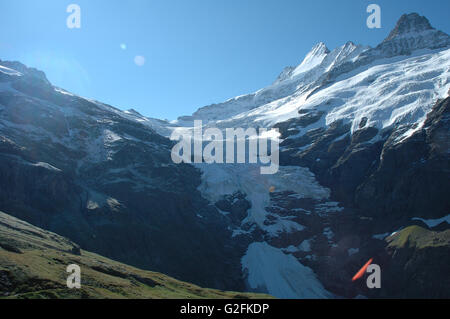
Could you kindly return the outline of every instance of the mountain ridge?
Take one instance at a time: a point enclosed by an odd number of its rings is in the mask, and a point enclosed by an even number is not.
[[[272,85],[252,93],[232,98],[224,102],[201,107],[190,116],[181,116],[176,123],[183,125],[191,122],[195,119],[207,122],[228,119],[241,113],[250,111],[263,105],[282,99],[299,91],[304,92],[312,92],[333,82],[339,77],[383,59],[401,56],[410,56],[412,52],[424,49],[441,49],[450,46],[450,37],[446,34],[431,27],[427,19],[413,13],[401,17],[388,37],[374,48],[368,46],[356,45],[350,41],[330,52],[324,43],[320,42],[314,46],[299,65],[286,67]],[[424,23],[430,26],[429,33],[424,34],[418,33],[407,33],[408,37],[399,39],[398,33],[404,23],[409,23],[410,27],[418,26],[415,30],[419,30]],[[309,65],[310,59],[316,56],[315,62]],[[295,73],[296,69],[299,73]]]

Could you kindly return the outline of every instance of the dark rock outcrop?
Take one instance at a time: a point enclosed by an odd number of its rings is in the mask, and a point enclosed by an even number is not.
[[[394,231],[411,225],[428,228],[426,224],[412,218],[437,219],[447,215],[450,208],[448,193],[450,177],[449,157],[450,151],[449,109],[450,97],[437,102],[420,129],[414,126],[394,127],[381,132],[363,123],[352,135],[349,127],[338,121],[327,128],[313,129],[300,136],[291,135],[289,131],[294,120],[278,125],[284,139],[280,156],[282,165],[297,165],[310,168],[322,185],[330,187],[332,198],[344,206],[345,210],[335,214],[317,215],[302,215],[297,221],[308,228],[303,232],[283,235],[271,240],[271,244],[278,247],[296,246],[306,238],[311,238],[311,253],[315,258],[306,258],[308,253],[299,252],[294,255],[315,271],[328,290],[338,295],[352,298],[361,295],[371,297],[408,297],[421,298],[448,297],[448,289],[441,286],[440,276],[429,275],[432,271],[442,273],[448,262],[446,258],[448,247],[420,249],[390,249],[382,239]],[[364,279],[351,285],[351,278],[370,257],[383,268],[383,287],[380,291],[367,289]],[[317,208],[314,203],[307,204],[304,200],[288,207],[314,212]],[[333,232],[333,244],[321,234],[326,226]],[[448,231],[449,224],[444,222],[432,230]],[[272,199],[282,208],[287,196],[283,195],[280,199]],[[433,267],[424,265],[426,258],[434,263]],[[349,249],[356,248],[354,255],[349,255]],[[431,287],[439,287],[436,291],[429,294]],[[416,130],[411,134],[404,134],[411,129]]]
[[[450,188],[450,163],[449,159],[450,143],[449,119],[450,115],[450,97],[437,103],[429,114],[422,128],[406,139],[399,141],[399,136],[402,131],[393,132],[383,146],[378,167],[357,189],[355,193],[355,205],[370,215],[401,215],[407,217],[423,217],[428,219],[439,218],[448,214],[450,207],[450,199],[447,195]]]

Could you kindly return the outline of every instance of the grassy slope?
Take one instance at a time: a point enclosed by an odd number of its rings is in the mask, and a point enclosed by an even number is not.
[[[0,212],[0,298],[168,298],[267,298],[271,296],[260,294],[227,292],[211,289],[206,289],[174,279],[162,274],[138,269],[83,250],[79,251],[74,243],[65,238],[50,232],[40,229],[22,221]],[[81,289],[67,289],[66,284],[67,274],[66,267],[70,264],[78,264],[81,268]]]
[[[450,230],[439,232],[430,231],[418,226],[410,226],[387,238],[389,248],[413,248],[418,249],[443,247],[450,246]]]

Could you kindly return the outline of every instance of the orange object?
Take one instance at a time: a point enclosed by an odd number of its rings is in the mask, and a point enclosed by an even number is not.
[[[367,269],[369,265],[373,262],[373,258],[371,258],[355,275],[352,279],[352,281],[355,281],[359,279],[363,276]]]

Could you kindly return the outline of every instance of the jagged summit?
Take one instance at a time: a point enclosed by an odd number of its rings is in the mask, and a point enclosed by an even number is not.
[[[376,47],[372,53],[386,57],[390,57],[398,55],[410,55],[413,51],[421,49],[436,49],[450,46],[450,37],[445,33],[433,28],[427,18],[416,13],[412,13],[402,15],[394,28],[386,39]]]
[[[295,76],[297,75],[308,71],[320,64],[326,56],[326,55],[330,53],[330,51],[323,42],[318,42],[320,43],[316,44],[306,56],[300,65],[295,68],[292,72],[291,76]]]
[[[311,48],[311,49],[300,64],[296,66],[291,66],[285,67],[276,80],[273,84],[276,84],[308,71],[319,65],[330,52],[330,51],[327,47],[324,42],[319,42]]]
[[[412,33],[419,33],[428,30],[434,30],[427,18],[416,13],[411,13],[409,14],[405,14],[401,16],[396,25],[389,35],[385,40],[386,41],[392,40],[396,37]]]
[[[330,50],[329,50],[324,42],[320,42],[313,46],[313,47],[308,55],[314,56],[319,55],[326,54],[330,53]]]

